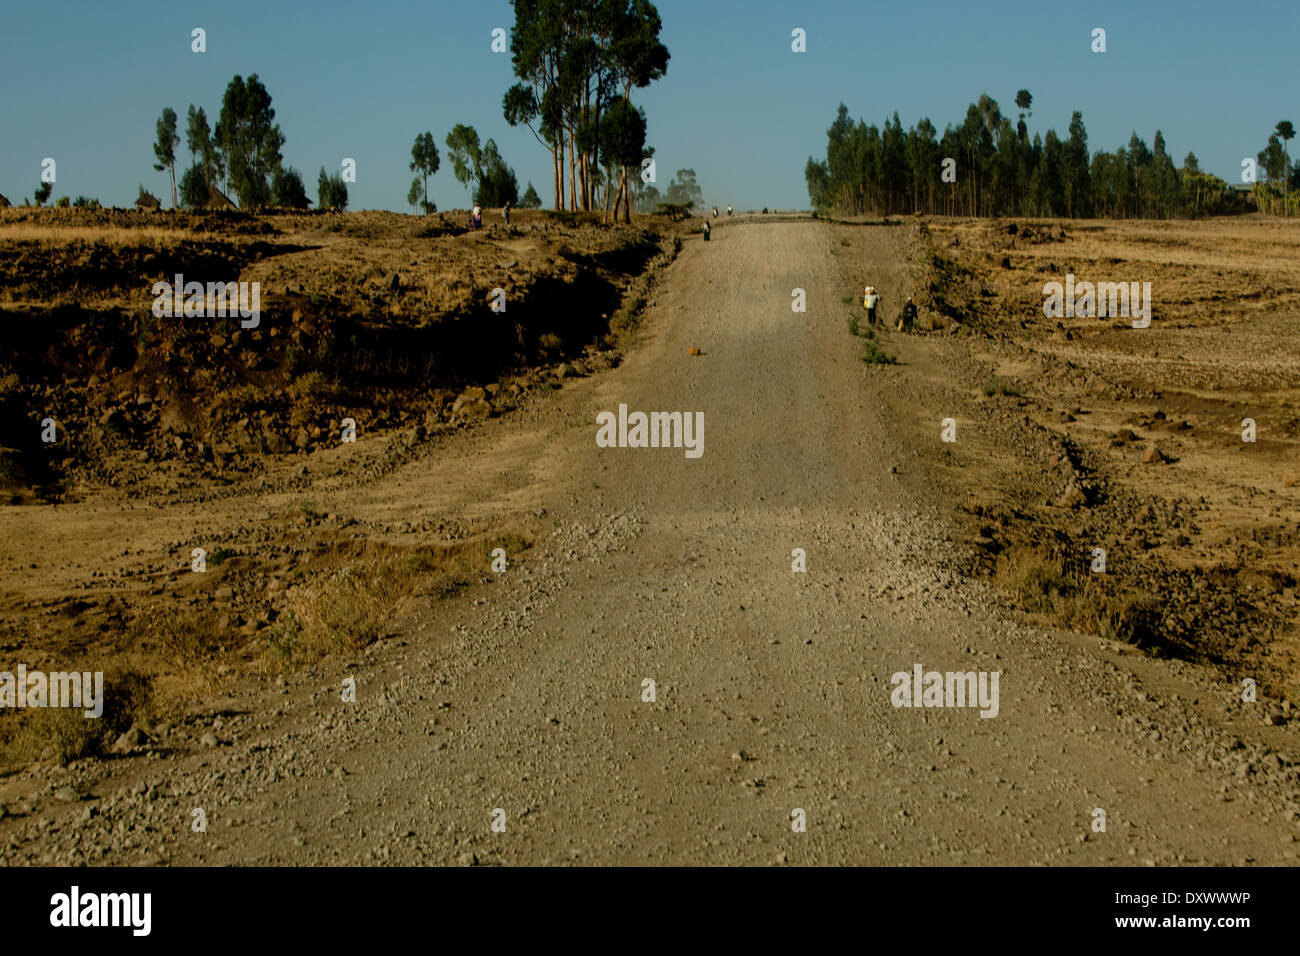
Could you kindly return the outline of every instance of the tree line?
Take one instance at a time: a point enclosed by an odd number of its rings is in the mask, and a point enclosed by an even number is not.
[[[178,181],[176,175],[177,149],[180,144],[177,111],[166,106],[155,125],[154,169],[170,173],[173,204],[195,209],[227,204],[232,190],[241,208],[256,210],[270,205],[301,210],[311,205],[302,176],[296,169],[284,165],[281,151],[286,139],[277,122],[270,94],[256,73],[246,79],[236,74],[226,88],[214,128],[204,107],[188,106],[184,145],[191,155],[191,164]],[[348,200],[346,184],[339,173],[328,174],[322,166],[316,187],[320,208],[344,209]],[[141,186],[141,201],[150,198]]]
[[[246,79],[236,75],[226,89],[216,127],[212,128],[204,107],[189,106],[184,140],[193,162],[180,178],[176,178],[177,151],[180,143],[176,110],[165,107],[155,125],[154,169],[170,175],[173,206],[197,209],[226,204],[232,191],[242,209],[258,210],[269,206],[306,210],[311,204],[300,172],[284,164],[281,151],[286,139],[275,119],[271,96],[255,73]],[[481,145],[475,128],[459,124],[445,137],[455,176],[464,185],[473,185],[473,201],[486,206],[515,205],[525,208],[540,207],[541,201],[530,182],[521,200],[515,174],[505,163],[492,139]],[[416,135],[410,168],[417,173],[408,193],[408,202],[428,213],[437,209],[428,199],[428,178],[439,170],[440,157],[431,132]],[[317,183],[318,208],[344,210],[348,203],[347,183],[341,173],[328,173],[322,166]],[[141,186],[139,202],[155,206],[158,201]],[[48,183],[43,195],[37,191],[38,206],[48,197]]]
[[[1201,170],[1194,154],[1189,152],[1179,167],[1167,151],[1163,134],[1157,129],[1151,148],[1135,131],[1126,147],[1090,154],[1082,114],[1074,110],[1064,138],[1051,129],[1030,139],[1026,116],[1032,116],[1032,94],[1022,88],[1014,99],[1019,114],[1015,125],[988,93],[969,105],[963,124],[946,126],[941,136],[927,117],[904,131],[897,112],[881,127],[853,121],[843,103],[827,132],[826,159],[809,158],[804,173],[813,207],[849,215],[923,212],[948,215],[1149,218],[1192,216],[1228,211],[1241,202],[1225,181]],[[1290,123],[1281,123],[1257,161],[1266,179],[1255,191],[1261,197],[1276,185],[1284,197],[1300,166],[1291,169],[1284,146],[1294,133]]]
[[[629,221],[631,208],[654,204],[660,196],[653,186],[645,190],[639,171],[655,151],[646,145],[646,112],[631,102],[633,92],[664,76],[671,55],[659,38],[663,23],[652,0],[512,0],[515,18],[508,48],[517,82],[505,92],[501,107],[510,126],[525,126],[552,156],[554,209],[603,210],[605,217]],[[269,93],[255,73],[246,79],[236,75],[227,87],[215,127],[202,107],[189,106],[185,136],[192,163],[177,180],[178,115],[167,106],[155,124],[154,169],[169,175],[173,206],[196,208],[225,204],[232,192],[240,208],[254,210],[270,206],[303,209],[310,205],[301,174],[283,163],[284,135],[276,121]],[[458,123],[443,140],[456,178],[480,205],[538,208],[542,202],[531,182],[520,197],[517,179],[491,138],[482,143],[474,127]],[[415,174],[407,194],[408,204],[428,214],[437,210],[429,198],[428,180],[440,169],[441,158],[431,131],[416,135],[409,167]],[[321,168],[317,192],[319,207],[341,209],[347,206],[346,182]],[[687,179],[669,184],[667,202],[698,199],[692,170]],[[142,186],[140,201],[157,204]]]

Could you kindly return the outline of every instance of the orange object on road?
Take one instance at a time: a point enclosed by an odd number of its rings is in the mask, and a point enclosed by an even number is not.
[[[689,349],[689,355],[696,356],[700,355],[700,349],[693,347]]]

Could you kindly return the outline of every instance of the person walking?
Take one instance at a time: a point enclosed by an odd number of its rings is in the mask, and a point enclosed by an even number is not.
[[[876,323],[877,309],[880,299],[873,286],[868,286],[865,288],[864,301],[864,306],[867,312],[868,322],[869,327],[874,327]]]
[[[906,331],[910,332],[913,328],[917,315],[917,308],[913,302],[912,297],[909,295],[904,306],[903,310],[898,322],[897,331],[902,332]]]
[[[511,202],[507,199],[503,207],[504,224],[509,227],[510,221],[510,216]]]
[[[477,229],[481,228],[482,222],[482,211],[478,202],[475,202],[472,211],[472,228]]]

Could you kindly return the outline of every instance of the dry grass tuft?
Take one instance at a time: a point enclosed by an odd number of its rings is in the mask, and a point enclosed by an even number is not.
[[[993,579],[995,584],[1013,596],[1018,607],[1057,626],[1136,646],[1157,656],[1166,649],[1160,637],[1158,607],[1149,597],[1133,592],[1114,592],[1102,583],[1103,576],[1067,568],[1063,560],[1042,550],[1022,547],[1009,550],[999,556]]]

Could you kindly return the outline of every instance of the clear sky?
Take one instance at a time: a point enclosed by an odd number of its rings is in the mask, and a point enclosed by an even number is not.
[[[1034,94],[1031,132],[1054,127],[1064,136],[1073,109],[1082,110],[1091,150],[1116,148],[1136,129],[1150,145],[1159,127],[1177,163],[1192,149],[1206,170],[1239,182],[1241,157],[1254,157],[1279,119],[1300,120],[1300,5],[1294,0],[1253,0],[1249,3],[1155,0],[1025,0],[902,0],[658,0],[671,59],[666,77],[634,97],[646,110],[662,188],[677,167],[694,167],[706,202],[743,208],[808,206],[803,170],[808,156],[824,157],[826,130],[842,100],[854,117],[880,124],[897,109],[905,128],[926,114],[939,130],[963,120],[967,104],[986,91],[1010,114],[1019,87]],[[0,192],[18,204],[37,187],[44,156],[58,162],[53,196],[86,194],[110,205],[130,205],[140,183],[159,196],[170,195],[169,179],[152,169],[155,120],[166,105],[178,111],[182,136],[188,105],[203,105],[214,125],[225,86],[234,74],[258,73],[271,94],[286,141],[284,159],[302,172],[313,200],[319,167],[337,170],[343,157],[356,158],[358,181],[350,186],[350,207],[408,211],[410,145],[418,131],[431,130],[443,155],[442,169],[429,183],[439,209],[465,207],[469,194],[453,178],[442,140],[459,121],[494,139],[523,186],[531,179],[548,207],[552,202],[549,154],[525,128],[511,129],[502,118],[501,98],[513,81],[509,55],[490,52],[491,30],[513,24],[507,0],[370,0],[147,2],[140,0],[5,0],[0,16]],[[191,53],[190,30],[207,29],[207,53]],[[1090,52],[1092,28],[1106,29],[1107,53]],[[791,52],[791,30],[806,30],[807,53]]]

